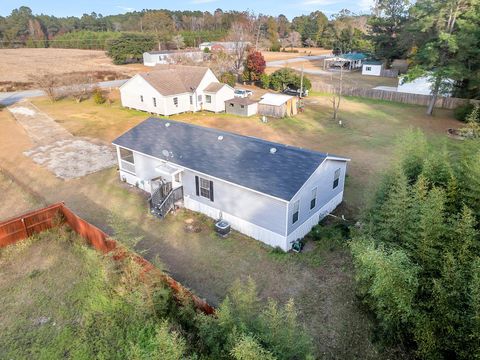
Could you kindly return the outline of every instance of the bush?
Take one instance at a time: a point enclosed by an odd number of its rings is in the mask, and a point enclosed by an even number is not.
[[[93,99],[95,103],[101,105],[99,104],[103,104],[106,102],[106,98],[103,93],[101,89],[97,88],[93,91]]]
[[[473,103],[468,102],[468,103],[458,106],[454,111],[454,118],[460,121],[465,122],[469,114],[473,111],[474,107]]]
[[[262,74],[260,77],[260,83],[262,88],[267,89],[269,88],[270,84],[270,76],[267,74]]]
[[[229,85],[232,87],[234,87],[236,83],[236,75],[230,72],[226,72],[222,74],[220,78],[220,81]]]
[[[293,70],[289,68],[284,68],[276,71],[270,75],[270,88],[277,91],[281,91],[287,87],[290,86],[296,89],[299,89],[301,84],[301,76]],[[309,90],[311,89],[311,83],[309,79],[304,76],[303,81],[303,88]]]

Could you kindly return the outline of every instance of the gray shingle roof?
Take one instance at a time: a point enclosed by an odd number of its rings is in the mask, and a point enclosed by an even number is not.
[[[227,132],[176,121],[154,118],[149,118],[112,141],[116,145],[174,163],[184,167],[288,201],[293,197],[317,168],[326,158],[327,154]],[[272,148],[276,149],[275,154],[270,153]]]

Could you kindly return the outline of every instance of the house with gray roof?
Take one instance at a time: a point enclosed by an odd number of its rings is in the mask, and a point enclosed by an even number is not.
[[[124,107],[145,111],[154,114],[167,116],[185,112],[194,112],[204,110],[215,112],[225,112],[225,100],[234,98],[234,89],[226,84],[220,83],[214,74],[208,67],[173,65],[155,68],[152,72],[140,73],[131,78],[120,87],[121,101]]]
[[[120,179],[149,193],[152,214],[163,217],[176,205],[202,213],[214,219],[223,219],[230,223],[232,228],[264,243],[288,251],[295,240],[302,238],[323,218],[342,202],[345,177],[348,159],[342,157],[209,128],[160,118],[149,118],[112,141],[117,150]]]

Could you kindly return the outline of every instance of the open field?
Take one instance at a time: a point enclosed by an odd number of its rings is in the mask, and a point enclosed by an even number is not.
[[[282,303],[291,298],[295,300],[301,317],[314,337],[319,356],[329,359],[340,358],[357,358],[372,359],[381,357],[370,342],[371,323],[361,311],[355,297],[353,273],[349,255],[341,240],[326,239],[310,244],[311,251],[300,254],[277,255],[265,246],[238,233],[224,240],[217,238],[212,231],[212,221],[188,211],[179,211],[160,221],[148,215],[145,193],[119,182],[116,169],[109,169],[78,179],[63,181],[56,178],[45,169],[35,164],[21,153],[31,146],[30,140],[8,112],[2,111],[0,115],[0,162],[33,191],[41,194],[47,202],[66,201],[67,205],[88,221],[111,233],[106,220],[110,212],[114,212],[131,225],[132,232],[144,238],[137,247],[149,259],[159,258],[169,272],[178,280],[215,305],[221,301],[232,281],[250,276],[256,281],[262,298],[273,297]],[[345,125],[341,128],[331,120],[329,97],[318,94],[307,99],[306,111],[295,118],[272,119],[265,125],[256,117],[246,119],[222,114],[203,113],[178,115],[171,118],[350,157],[345,203],[338,212],[350,219],[354,218],[367,199],[371,187],[376,184],[381,172],[393,162],[393,145],[399,133],[410,127],[419,127],[440,144],[453,141],[445,138],[445,130],[449,127],[458,127],[459,123],[452,119],[450,111],[437,111],[433,118],[427,117],[421,107],[353,98],[343,99],[339,114]],[[67,99],[53,104],[43,98],[33,102],[73,134],[98,138],[108,142],[148,116],[144,113],[122,109],[117,103],[97,105],[90,100],[78,104]],[[188,231],[186,225],[193,222],[199,226],[200,233]]]
[[[119,78],[126,78],[146,69],[142,64],[135,64],[122,66],[114,65],[109,57],[102,51],[93,50],[61,49],[22,48],[20,49],[0,49],[0,83],[5,82],[29,82],[29,74],[43,74],[58,75],[76,72],[110,72],[117,73]]]
[[[293,50],[297,50],[299,52],[279,52],[265,51],[261,51],[266,61],[284,60],[303,56],[312,55],[324,55],[329,54],[333,51],[321,48],[293,48]],[[291,50],[289,47],[287,50]]]

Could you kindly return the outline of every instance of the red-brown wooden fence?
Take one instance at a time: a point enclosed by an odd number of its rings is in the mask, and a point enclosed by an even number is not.
[[[58,226],[65,222],[90,245],[97,250],[105,254],[112,251],[116,251],[114,258],[118,259],[122,258],[126,255],[126,251],[118,245],[116,241],[112,239],[103,231],[81,218],[68,208],[62,203],[57,203],[50,206],[24,214],[6,221],[0,222],[0,247],[4,247],[27,238],[35,234]],[[148,261],[137,254],[130,254],[136,262],[142,266],[144,272],[152,272],[161,279],[164,283],[170,287],[176,300],[180,300],[186,297],[191,299],[197,309],[207,314],[213,314],[215,310],[204,300],[199,298],[168,275],[162,272]]]

